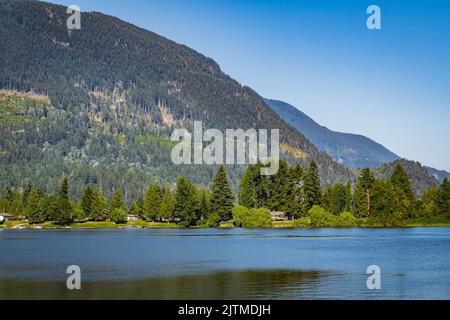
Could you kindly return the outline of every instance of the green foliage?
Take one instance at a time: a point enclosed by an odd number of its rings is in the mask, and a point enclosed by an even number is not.
[[[350,228],[357,227],[358,225],[358,219],[355,217],[354,217],[352,213],[348,212],[342,212],[337,218],[337,222],[336,226],[342,228]]]
[[[42,204],[40,191],[36,188],[33,188],[30,193],[28,197],[28,201],[26,209],[26,216],[28,220],[31,224],[39,223],[44,221]]]
[[[64,177],[61,183],[61,187],[60,192],[58,198],[54,204],[54,208],[53,211],[55,215],[54,220],[56,224],[63,225],[67,225],[73,222],[72,208],[69,197],[68,192],[68,181],[67,177]]]
[[[111,212],[110,217],[111,221],[112,221],[117,224],[125,224],[127,221],[127,212],[125,209],[118,207],[120,208],[114,208]]]
[[[304,185],[305,204],[306,210],[310,209],[315,205],[320,204],[321,198],[320,177],[319,179],[318,169],[317,165],[315,161],[311,161],[308,171],[305,178]]]
[[[115,192],[113,197],[111,201],[111,210],[118,209],[126,210],[126,206],[122,198],[122,195],[119,189],[118,188]]]
[[[158,221],[161,215],[160,212],[162,198],[161,197],[161,190],[159,186],[155,184],[151,184],[148,188],[144,201],[144,216],[147,221]]]
[[[310,222],[310,226],[314,228],[332,227],[336,227],[337,225],[337,217],[332,214],[324,209],[317,205],[315,205],[308,211]]]
[[[225,166],[221,165],[215,175],[213,181],[211,191],[211,201],[210,199],[211,212],[220,215],[221,219],[225,219],[231,216],[231,211],[233,207],[233,196],[225,168]]]
[[[447,178],[445,178],[442,183],[439,189],[438,193],[437,202],[440,212],[450,218],[450,180]]]
[[[269,210],[264,208],[257,208],[249,209],[240,205],[233,208],[232,213],[234,218],[234,222],[235,226],[239,227],[248,228],[271,228],[273,225],[271,215]]]
[[[196,195],[196,191],[195,187],[190,180],[182,176],[177,179],[177,182],[175,196],[175,202],[174,213],[175,217],[180,219],[181,225],[188,227],[194,225],[198,219],[197,213],[199,204]]]
[[[295,227],[300,228],[309,228],[311,225],[311,220],[307,217],[302,217],[298,219],[294,222]]]
[[[160,208],[160,220],[169,221],[173,218],[174,209],[175,205],[174,199],[171,191],[170,188],[166,187],[161,201]]]
[[[241,180],[238,197],[238,201],[240,205],[247,207],[255,207],[255,188],[254,181],[256,173],[255,172],[255,166],[250,165],[244,173]]]
[[[389,180],[392,186],[395,195],[395,199],[401,211],[408,213],[409,217],[413,217],[415,212],[414,211],[415,198],[414,195],[410,180],[409,179],[407,173],[404,168],[401,164],[397,164],[392,175]]]
[[[178,176],[186,176],[196,184],[207,185],[216,168],[207,165],[177,166],[170,161],[170,151],[173,143],[169,138],[175,124],[188,128],[194,119],[203,121],[206,128],[280,128],[281,142],[301,151],[320,165],[322,179],[329,182],[352,179],[352,173],[321,152],[302,135],[288,125],[250,88],[244,87],[221,71],[217,63],[193,50],[150,32],[98,13],[83,13],[83,28],[90,32],[66,32],[60,23],[68,18],[64,7],[37,1],[16,1],[2,0],[0,4],[0,42],[4,48],[0,62],[0,89],[18,93],[0,100],[0,193],[12,186],[24,189],[29,183],[50,194],[58,193],[60,176],[67,176],[71,182],[70,195],[72,199],[80,199],[86,185],[98,186],[100,194],[110,199],[116,188],[124,191],[124,201],[129,204],[140,195],[150,181],[173,184]],[[228,170],[230,182],[235,189],[244,167],[235,165]],[[293,158],[288,151],[281,155],[290,162],[305,164],[306,160]],[[35,97],[24,97],[24,92],[33,92]]]
[[[87,186],[84,191],[80,201],[80,206],[82,210],[83,214],[83,217],[86,218],[90,217],[92,211],[93,203],[93,192],[90,186]]]

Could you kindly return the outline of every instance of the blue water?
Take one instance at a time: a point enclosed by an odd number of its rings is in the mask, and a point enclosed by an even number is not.
[[[205,229],[192,230],[166,229],[82,230],[0,230],[0,296],[2,281],[65,281],[67,265],[77,265],[81,268],[83,281],[98,281],[123,280],[127,282],[162,278],[167,279],[189,276],[187,283],[200,276],[209,281],[219,273],[225,272],[220,281],[211,283],[214,290],[230,289],[234,272],[253,271],[243,277],[246,289],[240,287],[239,292],[222,294],[220,298],[242,298],[319,299],[450,299],[450,228],[406,228],[402,229],[306,229],[255,230],[233,229],[227,230]],[[369,290],[366,285],[367,276],[366,270],[369,265],[378,265],[381,269],[381,290]],[[279,279],[273,274],[281,276],[288,272],[282,281],[288,282],[278,286],[266,279]],[[291,276],[294,271],[309,272],[314,276]],[[261,288],[261,279],[275,289]],[[14,294],[10,285],[8,294]],[[169,293],[167,298],[178,297]]]

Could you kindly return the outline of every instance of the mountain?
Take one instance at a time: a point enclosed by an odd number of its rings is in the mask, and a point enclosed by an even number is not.
[[[266,103],[284,120],[295,128],[314,144],[318,149],[327,152],[335,160],[351,168],[359,168],[366,167],[375,168],[384,164],[400,159],[397,155],[390,151],[380,144],[364,136],[355,134],[336,132],[320,125],[311,118],[290,104],[281,101],[266,99]]]
[[[440,170],[430,167],[426,167],[426,169],[429,175],[433,177],[440,183],[442,183],[445,178],[446,178],[450,179],[450,173],[444,170]]]
[[[305,164],[312,160],[318,162],[322,183],[353,180],[354,176],[351,171],[336,162],[327,154],[318,150],[308,139],[280,118],[255,91],[242,85],[224,73],[216,62],[187,47],[113,17],[96,12],[82,14],[81,29],[68,31],[66,27],[67,7],[36,1],[0,0],[0,90],[0,192],[11,186],[26,188],[30,184],[49,192],[56,192],[62,175],[70,177],[72,194],[78,197],[86,184],[98,184],[102,192],[109,196],[117,186],[123,190],[127,199],[141,195],[148,182],[172,183],[178,175],[186,175],[196,183],[205,184],[209,183],[216,168],[209,166],[176,166],[171,162],[170,154],[173,143],[169,138],[175,127],[191,128],[193,120],[202,120],[205,128],[230,129],[280,129],[282,156],[289,161]],[[243,167],[230,168],[231,179],[236,186]]]
[[[375,173],[377,177],[382,178],[387,178],[391,176],[397,164],[401,164],[405,169],[408,175],[411,180],[414,192],[417,196],[421,196],[425,190],[434,187],[438,187],[439,184],[435,177],[429,174],[429,169],[418,162],[404,159],[400,159],[390,163],[385,164],[379,168],[375,169]]]

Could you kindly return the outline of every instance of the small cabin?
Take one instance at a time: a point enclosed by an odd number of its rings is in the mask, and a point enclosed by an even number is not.
[[[275,212],[271,212],[271,216],[273,221],[287,221],[288,219],[288,218],[285,212],[277,212],[273,211]]]
[[[130,214],[128,215],[127,216],[127,220],[128,222],[132,221],[136,221],[140,220],[139,216],[134,214]]]

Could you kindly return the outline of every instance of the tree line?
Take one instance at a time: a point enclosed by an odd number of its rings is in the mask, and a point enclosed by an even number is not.
[[[52,221],[61,225],[89,221],[113,221],[117,223],[126,223],[129,214],[150,222],[173,222],[185,227],[195,226],[216,227],[223,221],[232,221],[236,227],[272,227],[271,211],[283,212],[290,218],[296,221],[294,225],[306,227],[350,227],[360,225],[398,226],[410,222],[425,223],[448,222],[450,218],[450,180],[445,179],[440,187],[428,189],[420,200],[415,197],[408,175],[402,165],[398,164],[389,179],[377,179],[369,168],[362,169],[355,185],[338,183],[321,188],[317,164],[313,160],[306,169],[300,165],[290,166],[281,159],[278,174],[271,176],[264,176],[260,174],[263,164],[250,165],[243,174],[237,198],[233,194],[225,166],[220,166],[214,176],[209,188],[198,186],[184,176],[179,176],[175,185],[150,184],[142,195],[134,199],[128,206],[124,200],[122,190],[116,188],[111,200],[104,196],[98,186],[86,186],[80,199],[70,199],[69,182],[66,176],[61,181],[59,194],[48,195],[36,187],[30,187],[22,191],[12,188],[8,189],[0,199],[0,210],[26,219],[32,224]]]

